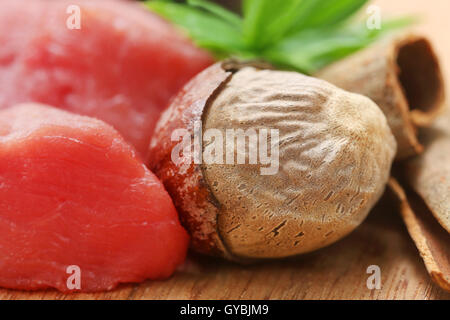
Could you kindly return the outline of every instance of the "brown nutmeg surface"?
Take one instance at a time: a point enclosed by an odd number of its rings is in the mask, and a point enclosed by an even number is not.
[[[185,225],[193,239],[192,245],[197,251],[236,259],[285,257],[312,251],[330,244],[347,235],[361,223],[384,190],[396,150],[396,144],[385,117],[376,104],[363,96],[346,92],[324,81],[291,72],[267,70],[235,63],[218,63],[194,78],[176,98],[160,120],[151,145],[149,164],[151,168],[162,181],[171,195]],[[194,140],[200,123],[202,131],[201,156],[195,155],[195,145],[180,145],[180,139],[174,139],[174,133],[183,130]],[[239,144],[239,135],[231,136],[230,132],[243,132],[245,144]]]

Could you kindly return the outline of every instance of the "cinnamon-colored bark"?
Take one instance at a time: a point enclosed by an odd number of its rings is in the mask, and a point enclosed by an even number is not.
[[[390,188],[398,198],[401,214],[411,237],[415,243],[427,269],[432,279],[443,289],[450,292],[450,236],[434,218],[430,211],[422,199],[411,190],[405,191],[395,178],[391,178],[389,182]]]
[[[430,125],[443,108],[445,98],[444,83],[438,59],[430,42],[424,37],[413,35],[405,35],[387,39],[373,46],[359,52],[320,71],[317,76],[337,85],[346,90],[366,95],[379,105],[385,114],[398,144],[397,160],[401,160],[422,152],[423,148],[417,137],[417,128]]]

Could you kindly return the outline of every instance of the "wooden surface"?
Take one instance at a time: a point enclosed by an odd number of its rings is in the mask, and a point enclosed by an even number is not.
[[[403,224],[395,207],[385,203],[372,211],[368,219],[352,234],[338,243],[317,252],[292,259],[268,262],[246,267],[222,261],[190,254],[188,261],[173,277],[165,281],[150,281],[137,285],[125,285],[114,291],[105,293],[64,295],[55,291],[27,292],[0,289],[0,299],[450,299],[450,294],[446,293],[433,284],[429,278],[421,259]],[[382,7],[383,13],[405,14],[418,11],[424,18],[420,30],[431,37],[443,62],[446,74],[450,76],[450,43],[448,36],[450,21],[447,16],[450,8],[450,1],[446,0],[425,1],[421,0],[382,0],[374,2]],[[381,290],[369,290],[365,284],[369,275],[365,271],[369,265],[378,265],[381,270]]]
[[[291,259],[267,262],[251,266],[242,266],[210,258],[191,255],[186,265],[171,278],[164,281],[151,281],[138,285],[125,285],[118,289],[109,293],[64,295],[55,291],[41,292],[24,292],[9,290],[0,290],[0,299],[450,299],[450,294],[444,292],[432,283],[400,217],[391,205],[380,205],[356,231],[338,243],[317,252]],[[368,290],[366,283],[368,276],[366,270],[369,265],[378,265],[381,270],[381,290]]]

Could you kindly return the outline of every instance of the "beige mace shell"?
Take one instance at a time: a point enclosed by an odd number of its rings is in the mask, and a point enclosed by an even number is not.
[[[275,71],[229,61],[216,64],[198,75],[183,89],[160,119],[150,150],[150,166],[165,185],[179,212],[183,223],[191,235],[193,248],[201,252],[242,261],[253,258],[278,258],[309,252],[331,244],[354,230],[365,218],[384,190],[396,151],[396,143],[385,117],[375,103],[363,96],[346,92],[324,81],[293,72]],[[186,129],[193,137],[195,121],[201,121],[204,133],[209,129],[220,130],[225,137],[227,129],[279,130],[279,167],[274,175],[262,175],[260,169],[268,165],[246,163],[242,164],[197,164],[187,160],[188,167],[173,163],[170,154],[179,141],[172,141],[171,136],[175,129]],[[235,142],[235,155],[242,151]],[[203,151],[208,146],[204,142]]]

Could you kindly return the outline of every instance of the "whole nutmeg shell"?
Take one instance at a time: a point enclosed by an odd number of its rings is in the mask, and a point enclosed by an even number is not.
[[[346,92],[324,81],[293,72],[275,71],[232,61],[216,63],[194,78],[178,95],[160,119],[150,147],[149,166],[162,181],[173,199],[184,225],[191,234],[193,248],[198,251],[239,261],[258,258],[278,258],[309,252],[330,244],[347,235],[361,223],[383,192],[389,177],[390,168],[396,152],[396,143],[384,115],[375,103],[363,96]],[[248,136],[245,145],[226,140],[229,131],[275,133],[257,136],[267,139],[252,145]],[[268,155],[277,155],[278,163],[262,161],[261,153],[257,153],[259,162],[251,162],[251,151],[266,149]],[[181,138],[175,133],[186,132],[188,140],[195,140],[201,127],[200,144],[181,144]],[[206,154],[214,159],[206,161]],[[215,148],[211,153],[211,146],[215,143]],[[219,151],[224,151],[222,160]]]

